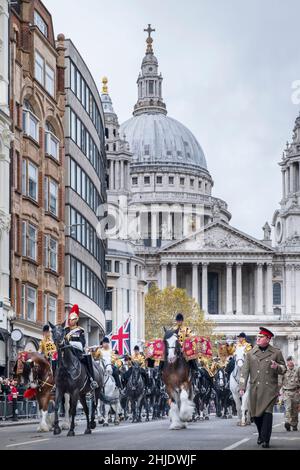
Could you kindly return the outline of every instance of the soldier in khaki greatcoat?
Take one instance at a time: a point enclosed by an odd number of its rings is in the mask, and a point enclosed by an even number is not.
[[[279,384],[278,382],[279,374],[283,375],[286,371],[285,363],[281,351],[273,346],[269,344],[271,339],[275,335],[265,328],[260,327],[260,332],[257,336],[257,343],[255,347],[246,354],[244,366],[241,371],[240,380],[240,393],[242,396],[246,389],[248,378],[250,381],[250,391],[249,395],[250,401],[250,414],[256,424],[259,434],[257,443],[263,445],[261,446],[268,449],[272,431],[273,414],[273,408],[279,394]]]

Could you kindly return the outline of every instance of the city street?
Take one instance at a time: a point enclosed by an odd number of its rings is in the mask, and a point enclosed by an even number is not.
[[[76,436],[72,438],[66,436],[67,431],[63,431],[61,435],[55,436],[51,433],[40,433],[36,432],[37,425],[8,426],[0,428],[0,449],[4,450],[61,450],[73,448],[79,450],[131,450],[253,450],[260,449],[264,452],[269,452],[256,444],[257,437],[255,425],[242,428],[236,425],[237,418],[225,420],[212,416],[209,421],[200,422],[189,424],[188,429],[179,431],[168,431],[169,419],[138,424],[124,423],[117,427],[110,425],[108,429],[98,426],[89,436],[83,435],[85,427],[84,421],[79,421],[75,429]],[[272,450],[295,450],[300,449],[300,432],[286,432],[283,426],[283,414],[274,414],[274,422],[271,446]]]

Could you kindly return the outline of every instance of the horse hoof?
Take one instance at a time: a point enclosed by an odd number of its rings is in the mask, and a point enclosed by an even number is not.
[[[241,426],[241,423],[239,421],[235,424],[238,426]]]
[[[103,427],[108,427],[110,425],[107,423],[103,423]]]
[[[94,421],[93,420],[90,424],[91,429],[95,429],[96,427],[96,422]]]
[[[229,416],[226,418],[231,419],[233,418],[232,415],[227,415]]]
[[[104,420],[100,419],[98,420],[98,424],[103,424],[104,422]]]
[[[61,434],[61,430],[60,427],[55,427],[53,433],[54,435],[58,435]]]
[[[241,426],[244,427],[246,426],[246,423],[241,423]]]
[[[62,423],[62,430],[69,430],[70,426],[68,423]]]
[[[119,421],[115,421],[114,424],[115,426],[119,426],[120,424],[120,422]]]
[[[69,430],[68,434],[67,432],[67,437],[74,437],[75,436],[75,432],[73,430]]]
[[[84,432],[85,435],[91,434],[91,432],[92,434],[91,429],[86,429]]]
[[[209,420],[209,417],[207,416],[206,415],[204,419],[206,420]]]

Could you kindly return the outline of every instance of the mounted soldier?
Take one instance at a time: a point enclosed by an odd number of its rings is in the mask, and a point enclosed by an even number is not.
[[[122,388],[121,382],[120,380],[119,369],[122,365],[122,362],[118,355],[111,348],[111,346],[110,341],[108,337],[104,337],[102,341],[102,347],[98,349],[99,353],[98,352],[98,357],[103,360],[105,366],[111,365],[112,369],[112,375],[118,388],[121,390]]]
[[[57,362],[57,350],[55,345],[52,339],[50,330],[50,326],[48,324],[43,326],[43,338],[40,342],[38,351],[39,353],[44,355],[45,357],[49,362],[52,368],[53,375],[55,375],[55,373]]]
[[[141,353],[138,345],[136,345],[133,352],[131,356],[128,357],[128,364],[129,368],[127,372],[124,375],[124,381],[125,385],[126,385],[132,373],[132,368],[134,364],[134,363],[139,365],[141,370],[141,374],[143,378],[146,388],[148,385],[148,378],[145,369],[146,364],[145,363],[145,358],[143,354]]]
[[[75,304],[72,308],[69,314],[68,319],[68,325],[65,329],[65,337],[82,363],[86,366],[87,373],[89,377],[91,383],[90,384],[91,389],[97,389],[98,385],[94,378],[94,374],[92,358],[91,354],[85,354],[85,350],[86,342],[85,333],[83,328],[79,326],[79,307]]]
[[[243,332],[241,332],[237,337],[238,340],[236,344],[235,349],[239,347],[244,347],[246,353],[250,351],[252,348],[252,346],[247,340],[246,334]]]

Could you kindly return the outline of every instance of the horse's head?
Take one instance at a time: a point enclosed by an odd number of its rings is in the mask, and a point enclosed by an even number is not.
[[[58,350],[60,348],[64,345],[65,339],[65,321],[63,324],[59,325],[54,325],[50,322],[48,322],[50,326],[53,340]]]
[[[178,357],[181,351],[180,345],[178,339],[178,335],[176,331],[172,330],[165,330],[164,341],[166,354],[166,358],[169,363],[174,363]]]
[[[225,372],[223,368],[219,368],[216,374],[216,380],[220,388],[221,388],[225,387],[226,383],[226,379]]]
[[[243,366],[245,360],[246,350],[245,352],[245,347],[241,346],[240,346],[238,347],[237,347],[235,352],[234,355],[235,361],[237,366],[240,368]]]
[[[133,387],[134,386],[136,386],[139,380],[141,373],[140,366],[137,362],[133,362],[132,367],[132,371],[131,378]]]

